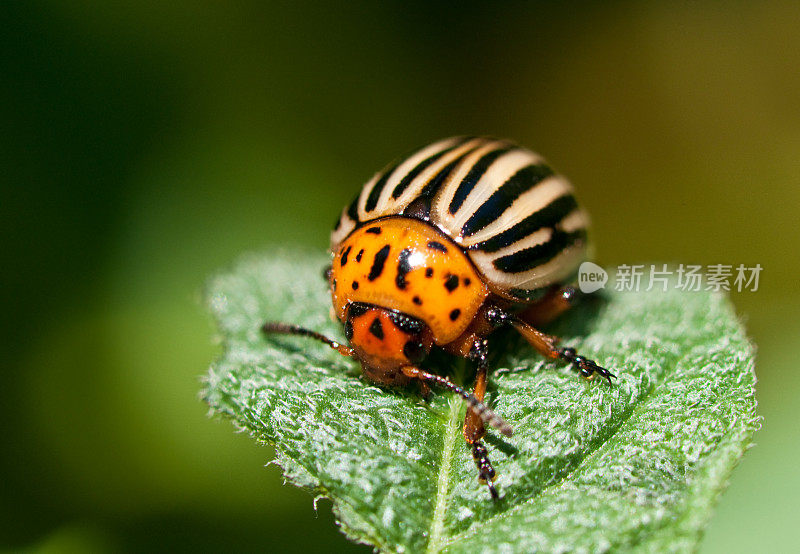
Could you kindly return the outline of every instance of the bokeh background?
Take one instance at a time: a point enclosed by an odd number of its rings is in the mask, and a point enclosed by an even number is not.
[[[701,547],[704,552],[787,551],[797,547],[800,374],[796,371],[800,264],[800,9],[795,2],[603,3],[465,3],[449,6],[398,3],[208,2],[73,2],[3,3],[0,37],[0,181],[2,185],[2,345],[0,549],[31,552],[244,551],[369,551],[339,537],[326,500],[314,511],[309,493],[284,485],[268,448],[234,432],[230,423],[211,420],[198,398],[199,378],[218,351],[211,341],[213,326],[198,301],[205,278],[244,253],[277,244],[297,244],[324,250],[334,218],[364,180],[395,156],[440,137],[464,133],[506,136],[543,153],[578,186],[579,195],[593,215],[597,260],[604,265],[648,261],[763,265],[759,291],[732,295],[758,347],[759,402],[765,425],[735,473]]]

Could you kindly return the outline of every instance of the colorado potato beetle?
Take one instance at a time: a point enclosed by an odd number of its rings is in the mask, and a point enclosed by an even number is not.
[[[575,272],[586,255],[588,217],[575,200],[571,184],[548,165],[539,155],[503,140],[481,137],[453,137],[431,144],[389,165],[367,182],[352,203],[343,210],[331,235],[332,265],[326,270],[335,316],[343,323],[348,346],[307,329],[282,323],[265,323],[262,331],[310,336],[359,361],[366,378],[381,385],[399,386],[418,381],[426,394],[431,384],[458,393],[468,405],[463,432],[477,467],[479,481],[486,484],[493,499],[499,498],[493,482],[495,473],[482,440],[486,424],[511,437],[512,427],[483,402],[487,384],[488,336],[499,327],[511,326],[545,357],[570,363],[583,377],[602,376],[611,384],[612,373],[568,347],[557,347],[558,339],[536,329],[570,308],[578,293],[575,288],[563,285]],[[473,393],[420,365],[434,347],[477,363]]]

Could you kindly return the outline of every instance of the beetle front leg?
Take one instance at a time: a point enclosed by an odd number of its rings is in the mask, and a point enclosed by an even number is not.
[[[468,410],[465,417],[463,432],[465,440],[470,447],[472,456],[477,468],[479,481],[487,486],[493,500],[499,500],[499,495],[493,483],[495,476],[495,471],[488,457],[488,452],[482,440],[486,432],[482,421],[474,411]],[[487,343],[485,339],[475,341],[468,355],[469,359],[477,362],[477,373],[473,393],[475,397],[483,401],[486,391],[488,367],[487,362]]]
[[[492,330],[492,326],[482,319],[472,323],[477,324],[446,347],[452,354],[466,358],[471,361],[476,362],[477,370],[473,392],[473,396],[482,402],[486,392],[488,367],[487,361],[488,349],[488,342],[483,336]],[[495,471],[488,457],[487,449],[482,440],[486,433],[483,419],[473,410],[468,408],[464,421],[463,432],[465,440],[470,449],[477,468],[479,481],[487,486],[494,501],[500,498],[493,483]]]
[[[617,378],[614,374],[594,361],[578,354],[573,347],[557,347],[558,338],[540,331],[528,323],[497,308],[490,308],[486,313],[487,320],[496,327],[511,325],[530,344],[542,355],[551,359],[559,359],[569,363],[584,377],[590,379],[596,374],[604,378],[611,384],[611,378]]]

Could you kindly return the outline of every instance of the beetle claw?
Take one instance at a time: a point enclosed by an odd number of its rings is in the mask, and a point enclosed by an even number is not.
[[[488,487],[492,499],[496,501],[499,500],[499,495],[493,483],[496,475],[493,467],[488,457],[487,449],[479,439],[471,444],[473,458],[478,469],[478,481]]]
[[[485,482],[489,490],[491,496],[494,501],[498,501],[499,499],[499,495],[492,481],[488,480]]]
[[[579,372],[582,376],[590,380],[596,375],[599,375],[607,380],[610,385],[612,384],[611,378],[618,378],[607,369],[599,365],[594,361],[578,354],[572,347],[564,347],[557,351],[559,357],[572,364]]]

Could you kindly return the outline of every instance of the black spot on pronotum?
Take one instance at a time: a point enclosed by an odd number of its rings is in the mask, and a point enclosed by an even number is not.
[[[397,273],[395,281],[396,285],[400,290],[404,290],[408,284],[405,278],[408,272],[412,269],[409,260],[412,253],[411,248],[404,248],[400,253],[398,257],[398,262]]]
[[[412,363],[416,364],[422,362],[426,356],[424,347],[419,341],[411,340],[404,345],[403,352],[404,356]]]
[[[449,317],[452,321],[454,321],[459,317],[461,313],[460,309],[455,309],[450,312]]]
[[[429,241],[427,244],[428,247],[432,249],[447,253],[448,251],[445,245],[437,241]]]
[[[345,335],[348,340],[351,340],[353,336],[353,328],[352,323],[350,319],[349,319],[345,322],[344,327],[344,329]]]
[[[381,234],[381,228],[376,226],[377,227],[371,227],[369,228],[364,232],[377,235]]]
[[[434,273],[432,268],[426,268],[425,272],[425,276],[426,278],[430,278],[433,276],[433,272]]]
[[[382,326],[380,319],[377,316],[373,321],[369,328],[370,333],[380,340],[384,340],[384,334]]]
[[[357,290],[359,287],[359,282],[354,280],[351,285],[353,290]]]
[[[383,273],[384,266],[390,250],[390,245],[385,245],[375,255],[368,277],[368,281],[373,281],[379,277]]]
[[[364,253],[364,249],[361,249],[356,256],[356,258],[355,258],[357,262],[360,262]]]
[[[348,257],[351,250],[351,246],[348,246],[342,253],[340,263],[341,267],[345,266],[348,260]]]
[[[412,300],[413,303],[417,305],[422,305],[422,301],[419,296],[414,296]]]
[[[444,287],[450,292],[451,292],[457,288],[459,284],[459,279],[457,275],[451,275],[446,279]]]

